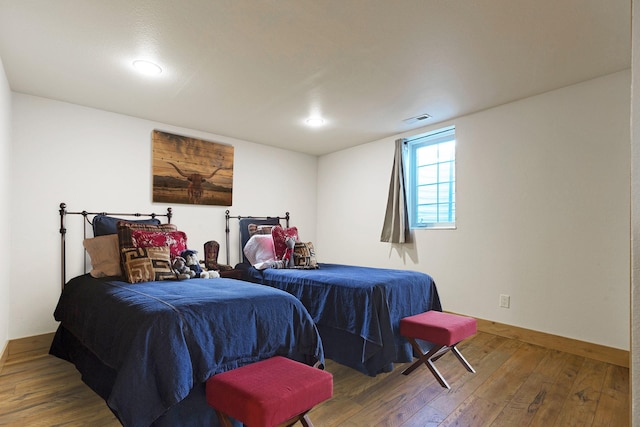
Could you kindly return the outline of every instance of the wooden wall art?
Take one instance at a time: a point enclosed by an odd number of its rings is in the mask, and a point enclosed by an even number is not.
[[[222,144],[154,130],[152,136],[152,142],[153,160],[152,164],[153,184],[153,202],[232,206],[234,148],[230,145]]]

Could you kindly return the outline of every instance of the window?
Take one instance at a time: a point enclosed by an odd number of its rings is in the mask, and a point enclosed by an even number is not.
[[[442,129],[413,137],[406,140],[407,172],[407,192],[410,228],[455,228],[455,126]]]

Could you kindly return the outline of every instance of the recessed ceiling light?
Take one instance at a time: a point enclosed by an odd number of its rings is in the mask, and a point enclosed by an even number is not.
[[[143,73],[149,75],[159,75],[162,71],[161,67],[156,64],[149,61],[143,60],[137,60],[133,62],[134,68]]]
[[[307,119],[306,119],[305,123],[309,126],[313,127],[317,127],[322,126],[325,122],[325,120],[323,118],[319,117],[312,117]]]

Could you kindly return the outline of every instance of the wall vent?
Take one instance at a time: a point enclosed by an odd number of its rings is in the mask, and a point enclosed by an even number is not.
[[[405,119],[403,121],[404,123],[411,124],[426,120],[432,117],[428,114],[425,113],[411,118]]]

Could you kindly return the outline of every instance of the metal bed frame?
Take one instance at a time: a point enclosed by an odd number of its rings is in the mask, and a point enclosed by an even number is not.
[[[152,218],[163,217],[167,217],[167,223],[171,223],[171,219],[173,215],[172,208],[167,206],[167,212],[164,214],[148,213],[150,214],[132,213],[123,213],[93,212],[84,211],[72,212],[66,210],[66,203],[60,203],[59,207],[60,223],[60,227],[59,231],[61,236],[61,288],[63,289],[66,282],[66,233],[65,220],[67,215],[81,215],[84,217],[83,226],[83,239],[87,239],[87,224],[93,226],[93,218],[97,215],[101,215],[121,217],[147,217]],[[84,260],[84,271],[87,272],[87,261],[85,255]]]
[[[290,213],[286,212],[284,216],[231,216],[229,210],[225,210],[225,218],[226,258],[226,262],[229,266],[230,262],[230,230],[229,225],[230,219],[238,219],[238,221],[245,219],[266,220],[277,219],[278,221],[282,219],[286,220],[286,226],[288,229],[290,218]],[[243,249],[241,243],[241,233],[239,236],[238,248],[239,246],[239,259],[242,260],[243,259],[242,254]]]

